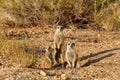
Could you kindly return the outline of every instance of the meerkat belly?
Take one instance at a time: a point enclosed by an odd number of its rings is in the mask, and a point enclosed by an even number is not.
[[[58,48],[59,45],[60,47],[61,42],[62,44],[63,38],[61,34],[57,35],[56,34],[55,41],[54,39],[56,47]]]
[[[58,35],[55,39],[56,43],[59,43],[61,39],[60,35],[59,37]]]
[[[68,57],[69,61],[71,61],[75,60],[76,57],[75,54],[74,55],[71,51],[69,54],[68,52]]]
[[[61,35],[55,35],[55,38],[54,38],[56,42],[60,41],[61,37]]]

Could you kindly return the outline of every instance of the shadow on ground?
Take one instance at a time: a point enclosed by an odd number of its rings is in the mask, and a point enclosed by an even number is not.
[[[83,56],[80,60],[81,61],[88,59],[89,59],[86,63],[82,65],[82,67],[86,67],[91,65],[92,64],[100,61],[104,59],[112,56],[116,54],[115,53],[111,53],[103,56],[99,58],[91,60],[93,59],[90,58],[97,56],[101,54],[105,54],[105,53],[117,50],[120,50],[120,48],[113,48],[115,49],[105,50],[94,54],[90,53],[90,55]]]

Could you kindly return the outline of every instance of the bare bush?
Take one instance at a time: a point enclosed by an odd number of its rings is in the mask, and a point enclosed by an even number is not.
[[[73,25],[76,27],[84,27],[89,25],[91,27],[103,27],[103,29],[105,25],[108,26],[107,24],[114,24],[112,29],[118,29],[118,25],[117,27],[116,24],[119,24],[118,17],[115,17],[116,15],[119,16],[119,6],[120,1],[116,0],[49,0],[51,1],[45,0],[7,0],[8,1],[1,0],[0,3],[1,9],[0,16],[1,25],[1,26],[14,27],[27,27],[36,26],[43,27],[47,25],[55,25],[59,24],[69,26],[69,25]],[[113,12],[113,15],[114,19],[110,19],[109,16],[111,16],[111,12]],[[107,16],[106,17],[102,17],[106,14],[107,12]],[[118,10],[116,14],[116,9]],[[102,21],[100,20],[104,20]],[[105,24],[103,24],[104,22]],[[115,7],[112,7],[113,6]],[[3,15],[4,14],[6,15]],[[105,20],[105,23],[104,21]],[[96,26],[97,25],[99,26]]]

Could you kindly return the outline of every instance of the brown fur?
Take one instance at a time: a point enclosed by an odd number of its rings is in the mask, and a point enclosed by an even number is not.
[[[64,40],[64,38],[63,29],[64,31],[63,26],[57,26],[57,28],[56,32],[54,36],[54,64],[58,63],[59,65],[60,62],[63,63],[63,58],[62,51],[62,47]]]
[[[42,68],[47,68],[47,69],[52,67],[53,62],[52,57],[51,47],[48,47],[46,50],[46,51],[42,64]]]
[[[79,66],[79,65],[78,61],[79,63],[78,59],[78,55],[76,53],[74,48],[75,44],[73,43],[68,43],[67,45],[67,49],[65,54],[68,65],[66,66],[69,67],[73,68],[77,66],[78,68]]]

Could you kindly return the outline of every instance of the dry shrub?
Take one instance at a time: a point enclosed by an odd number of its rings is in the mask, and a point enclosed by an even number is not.
[[[30,67],[34,66],[35,62],[37,61],[38,57],[36,57],[35,52],[34,46],[32,45],[30,41],[29,42],[28,46],[30,47],[26,47],[23,43],[26,41],[21,41],[13,39],[14,40],[8,40],[4,35],[0,35],[0,44],[1,50],[0,51],[0,55],[6,56],[7,57],[12,61],[11,64],[21,65],[21,67]]]
[[[23,67],[31,67],[35,61],[35,59],[34,48],[30,48],[32,49],[28,52],[30,53],[26,52],[26,47],[23,47],[25,46],[21,43],[15,40],[14,39],[14,43],[11,43],[10,46],[9,50],[9,54],[11,54],[10,59],[12,59],[12,62],[15,63],[19,64]]]
[[[76,27],[81,27],[89,25],[91,27],[102,27],[111,25],[112,29],[104,28],[110,30],[118,29],[118,23],[119,25],[118,17],[115,16],[119,16],[119,9],[120,1],[118,0],[10,0],[4,1],[6,0],[0,0],[0,11],[1,9],[0,16],[1,26],[16,27],[27,27],[36,26],[43,27],[47,25],[55,25],[59,24],[69,26],[69,25],[73,25]],[[110,18],[111,15],[115,19]],[[117,12],[116,14],[116,9],[118,9]],[[112,10],[113,14],[113,16],[111,13]],[[107,16],[105,15],[107,12]],[[6,15],[3,15],[4,14]],[[96,26],[97,25],[99,26]]]
[[[101,17],[100,15],[97,19],[100,25],[102,25],[103,28],[107,30],[120,30],[120,25],[119,27],[120,21],[120,17],[119,19],[120,13],[120,3],[119,5],[120,1],[116,1],[114,4],[110,4],[107,8],[102,10],[101,13]]]

